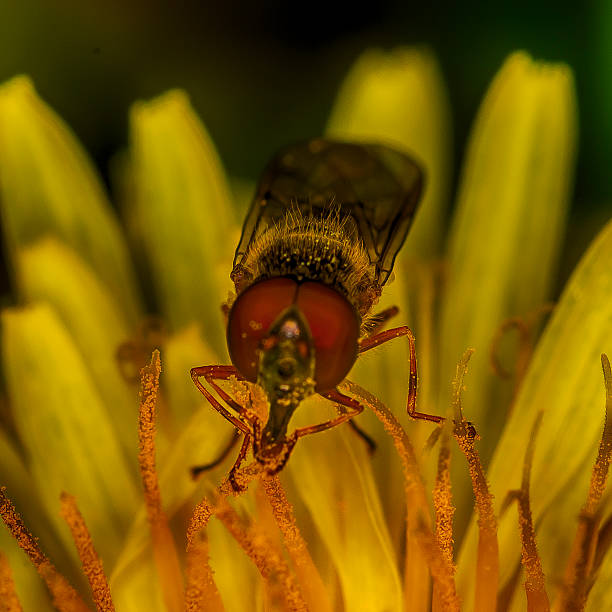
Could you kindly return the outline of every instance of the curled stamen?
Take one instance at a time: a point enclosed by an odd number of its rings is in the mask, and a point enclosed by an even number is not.
[[[521,367],[525,353],[531,350],[530,344],[529,331],[526,323],[521,317],[512,317],[503,321],[497,330],[491,343],[490,352],[490,356],[491,364],[496,374],[501,378],[510,379],[513,374],[503,367],[499,359],[498,354],[501,342],[507,332],[513,329],[517,330],[519,334],[519,357],[517,361],[515,374],[520,377],[521,371]]]
[[[12,503],[5,494],[5,489],[3,486],[0,490],[0,514],[7,527],[17,541],[20,547],[28,556],[47,586],[52,596],[55,607],[61,612],[89,612],[89,609],[76,591],[51,563],[39,547],[36,540],[27,529]]]
[[[3,612],[22,612],[22,608],[17,595],[10,565],[6,556],[0,552],[0,610]]]
[[[150,364],[142,369],[139,418],[139,465],[144,488],[144,494],[148,520],[151,528],[154,556],[163,593],[167,608],[171,611],[183,610],[183,580],[178,556],[172,535],[169,528],[167,517],[163,509],[155,462],[155,413],[161,367],[159,350],[154,350]]]
[[[467,364],[474,350],[469,349],[464,354],[457,366],[456,376],[453,382],[453,406],[455,417],[454,436],[467,461],[475,499],[478,516],[479,537],[478,544],[478,553],[476,573],[476,583],[475,610],[481,610],[485,612],[495,610],[499,576],[499,552],[497,536],[497,524],[493,507],[493,497],[490,492],[479,456],[474,444],[475,439],[472,425],[463,416],[461,406],[461,392],[463,388],[463,379],[467,371]]]
[[[112,600],[109,585],[103,569],[102,563],[94,547],[91,537],[84,520],[78,509],[75,498],[64,492],[61,496],[61,513],[71,531],[83,569],[91,588],[94,602],[98,612],[114,612],[115,609]]]
[[[495,334],[490,346],[490,360],[494,371],[501,378],[510,379],[513,375],[515,379],[513,397],[516,397],[518,390],[527,370],[533,351],[533,330],[537,324],[539,317],[552,311],[555,304],[548,302],[530,312],[524,317],[511,317],[502,322]],[[519,335],[519,344],[514,373],[510,372],[502,366],[498,355],[501,343],[506,333],[515,328]]]
[[[153,316],[147,316],[140,324],[133,338],[127,340],[120,345],[116,352],[115,357],[119,371],[124,380],[129,383],[137,383],[140,379],[140,371],[146,364],[153,350],[160,348],[162,345],[166,336],[165,324],[161,318]]]

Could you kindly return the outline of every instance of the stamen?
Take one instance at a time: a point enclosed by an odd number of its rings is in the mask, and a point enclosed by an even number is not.
[[[78,509],[75,498],[64,491],[61,495],[61,512],[62,516],[70,528],[84,572],[89,582],[96,607],[99,612],[114,612],[115,608],[112,601],[110,590],[103,568],[102,563],[94,547],[91,537],[84,520]]]
[[[612,373],[608,357],[602,353],[601,359],[606,391],[605,420],[597,458],[593,469],[587,499],[579,518],[579,523],[564,575],[564,587],[558,601],[555,605],[555,609],[582,610],[585,604],[593,570],[598,536],[598,528],[600,520],[600,504],[605,488],[612,455]]]
[[[438,545],[445,560],[454,575],[455,570],[453,558],[453,518],[455,510],[452,501],[452,497],[450,477],[450,466],[451,454],[449,444],[451,422],[448,418],[443,427],[435,483],[433,491],[433,500],[436,528],[435,532]]]
[[[167,517],[163,509],[155,462],[155,413],[161,367],[159,350],[155,350],[152,355],[151,362],[141,370],[141,383],[139,421],[139,465],[144,488],[144,494],[148,520],[151,528],[154,557],[166,606],[172,612],[182,610],[184,598],[183,591],[183,580],[177,552],[169,526]]]
[[[30,534],[12,503],[6,496],[4,486],[0,490],[0,514],[7,527],[17,541],[21,549],[27,554],[46,584],[52,596],[54,606],[61,612],[90,612],[87,606],[76,591],[51,563],[43,553],[34,537]]]
[[[490,360],[494,371],[501,378],[509,379],[514,375],[513,399],[510,405],[511,410],[526,372],[533,353],[533,343],[532,339],[533,331],[542,315],[550,313],[554,309],[555,303],[547,302],[527,314],[524,318],[518,317],[511,317],[503,321],[496,332],[490,346]],[[519,344],[514,373],[509,372],[501,365],[498,355],[501,342],[507,332],[515,328],[519,334]]]
[[[262,478],[261,482],[270,504],[274,518],[283,536],[285,546],[291,558],[303,593],[309,610],[315,610],[323,612],[331,612],[331,607],[324,584],[308,550],[307,545],[297,525],[292,506],[287,497],[278,476],[276,475],[269,478]]]
[[[518,503],[519,523],[522,547],[522,564],[526,574],[525,587],[528,612],[548,612],[550,606],[545,587],[545,579],[537,547],[530,505],[530,475],[537,435],[542,421],[543,413],[539,412],[534,423],[524,461],[521,489],[517,492],[516,499]]]
[[[457,366],[456,376],[453,382],[453,406],[455,417],[454,437],[467,460],[474,493],[478,518],[479,535],[476,577],[475,611],[487,612],[495,609],[497,597],[499,574],[499,553],[497,535],[497,522],[494,514],[493,501],[479,456],[474,444],[474,430],[470,423],[464,419],[461,407],[461,392],[463,388],[463,378],[467,371],[467,365],[474,349],[469,349],[464,354]]]
[[[435,599],[433,609],[448,612],[460,612],[460,601],[456,591],[453,573],[449,568],[447,560],[439,545],[437,539],[428,527],[423,522],[419,520],[414,534],[418,540],[434,580]]]
[[[307,606],[295,582],[285,561],[269,540],[266,534],[262,532],[252,522],[245,527],[236,512],[224,498],[218,503],[215,513],[241,547],[255,564],[265,582],[273,601],[282,602],[287,610],[298,612],[306,612]],[[283,610],[283,605],[278,606]]]
[[[213,509],[205,497],[201,502],[198,503],[193,512],[186,532],[187,544],[187,551],[189,552],[190,548],[195,542],[196,537],[198,533],[206,528],[210,519],[213,514]]]
[[[190,541],[186,561],[187,583],[185,597],[185,612],[199,612],[205,610],[209,612],[221,612],[225,609],[213,577],[213,572],[209,564],[208,541],[203,532],[199,531]]]
[[[446,592],[447,588],[452,588],[453,596],[448,595],[449,601],[456,597],[455,586],[452,569],[446,563],[440,552],[441,566],[436,560],[436,568],[431,565],[434,561],[429,543],[431,541],[435,542],[425,488],[421,477],[415,452],[405,431],[390,410],[374,396],[353,382],[346,380],[341,385],[357,398],[370,407],[392,439],[400,458],[403,470],[407,513],[405,583],[405,593],[410,609],[419,609],[424,600],[423,593],[429,590],[428,580],[416,580],[424,566],[417,561],[426,561],[434,581],[438,584],[441,591]],[[414,555],[413,536],[417,531],[421,536],[419,540],[420,559],[408,557]]]
[[[10,565],[6,556],[0,552],[0,609],[3,612],[22,612],[22,608],[17,595]]]

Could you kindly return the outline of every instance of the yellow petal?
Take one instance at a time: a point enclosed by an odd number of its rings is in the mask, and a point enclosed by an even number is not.
[[[176,331],[195,321],[203,324],[206,341],[221,355],[225,355],[224,325],[220,305],[230,287],[229,275],[235,242],[231,224],[232,218],[231,199],[217,154],[205,129],[193,111],[185,94],[180,91],[173,91],[150,102],[135,104],[131,114],[131,145],[135,195],[135,213],[141,233],[141,239],[152,268],[152,276],[163,314],[167,317],[172,330]]]
[[[139,307],[129,257],[115,217],[98,178],[84,152],[67,126],[37,95],[28,77],[17,77],[0,86],[0,199],[10,256],[15,257],[16,249],[48,235],[56,236],[80,253],[103,281],[132,321],[136,320]]]
[[[86,366],[92,376],[109,418],[121,441],[126,456],[134,459],[135,439],[137,428],[137,416],[135,392],[120,375],[116,357],[117,348],[130,336],[128,325],[113,294],[96,277],[88,265],[71,250],[55,240],[46,238],[30,247],[19,249],[17,259],[23,296],[30,302],[44,302],[50,305],[59,316],[79,350]]]
[[[70,535],[58,512],[60,491],[65,490],[78,496],[81,509],[102,557],[107,563],[117,554],[127,525],[136,507],[138,495],[106,411],[77,349],[58,318],[48,306],[40,305],[27,308],[6,310],[2,313],[4,371],[16,426],[31,463],[31,470],[49,518],[66,542],[70,542]]]
[[[344,426],[328,432],[305,437],[298,442],[286,469],[290,474],[295,488],[307,509],[320,537],[327,549],[339,577],[344,605],[347,610],[403,610],[402,590],[393,548],[386,525],[367,454],[362,441]],[[303,425],[321,422],[333,414],[333,406],[327,401],[309,400],[298,412],[292,424]]]
[[[609,588],[612,583],[612,556],[608,552],[597,575],[595,583],[589,594],[586,607],[586,612],[598,612],[602,610],[607,610],[612,609],[612,590]]]
[[[586,498],[592,468],[603,426],[605,395],[600,363],[600,353],[609,352],[612,345],[612,233],[612,221],[605,228],[590,247],[569,281],[537,348],[510,419],[495,452],[489,471],[489,478],[498,509],[508,489],[519,488],[521,479],[521,461],[533,422],[539,410],[545,410],[533,461],[531,483],[531,498],[534,523],[538,525],[537,537],[545,573],[550,580],[561,576],[576,525],[577,516]],[[510,510],[500,520],[498,533],[502,556],[500,584],[504,584],[520,555],[520,540],[517,535],[517,516]],[[474,529],[472,525],[460,559],[460,583],[469,603],[470,566],[474,557]]]
[[[176,430],[182,430],[184,426],[194,415],[199,408],[208,411],[209,416],[213,416],[214,412],[193,383],[190,374],[191,368],[203,365],[211,365],[219,363],[218,358],[210,348],[203,342],[197,325],[193,324],[178,333],[170,336],[164,346],[163,359],[163,372],[162,381],[168,397],[168,402],[172,409],[172,416]],[[211,421],[217,422],[220,436],[223,430],[228,431],[223,427],[224,419],[214,417]],[[202,449],[206,449],[207,440],[203,439],[199,445]]]
[[[477,428],[491,432],[482,439],[481,451],[486,462],[505,417],[509,394],[495,394],[500,385],[490,370],[489,354],[492,338],[503,320],[510,316],[527,314],[543,304],[549,297],[564,228],[572,177],[576,135],[576,112],[572,74],[567,66],[534,62],[522,52],[509,57],[492,84],[481,106],[473,129],[463,173],[457,208],[449,238],[447,286],[442,309],[441,336],[443,405],[448,405],[452,375],[459,358],[468,347],[476,349],[470,368],[464,402],[465,415]]]
[[[37,490],[31,486],[31,478],[24,462],[19,455],[15,446],[4,431],[0,429],[0,485],[6,487],[8,496],[18,509],[27,527],[38,539],[42,549],[54,562],[61,571],[67,573],[73,568],[74,555],[72,549],[67,552],[45,515],[41,510],[42,503]],[[25,564],[27,567],[26,576],[30,574],[29,569],[34,569],[31,563],[23,553],[16,553],[19,565],[13,568],[12,557],[13,553],[9,553],[15,579],[19,582],[18,572]],[[1,533],[9,535],[4,529],[0,529]],[[9,550],[1,547],[0,550]]]
[[[131,564],[125,573],[117,575],[110,579],[111,591],[116,608],[119,612],[123,611],[128,612],[139,610],[145,610],[152,612],[167,612],[162,595],[159,583],[159,576],[153,558],[153,552],[149,546],[145,548],[145,553],[137,561]]]
[[[425,257],[437,253],[444,226],[444,219],[448,196],[451,148],[449,103],[438,64],[432,53],[426,50],[400,47],[390,52],[372,49],[362,54],[353,66],[341,87],[327,127],[327,135],[355,141],[372,140],[386,142],[413,154],[422,165],[426,176],[425,194],[403,253],[404,257]]]

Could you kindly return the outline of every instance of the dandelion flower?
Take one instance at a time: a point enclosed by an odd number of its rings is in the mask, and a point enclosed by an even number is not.
[[[418,410],[448,417],[441,426],[410,421],[405,413],[408,373],[408,349],[399,339],[360,359],[342,388],[371,408],[358,422],[378,443],[372,458],[361,440],[344,426],[300,440],[281,475],[264,478],[249,462],[240,474],[249,488],[238,496],[226,479],[229,459],[194,482],[189,468],[217,458],[233,431],[192,387],[188,370],[203,363],[228,363],[220,305],[227,297],[233,249],[240,232],[229,186],[211,140],[183,92],[173,91],[132,107],[129,151],[115,170],[124,224],[119,223],[93,168],[69,129],[39,98],[27,77],[17,77],[0,87],[0,203],[17,304],[2,311],[2,361],[8,409],[0,433],[0,512],[9,530],[0,531],[0,602],[4,610],[236,610],[598,610],[611,608],[610,497],[604,493],[612,450],[612,375],[605,351],[612,347],[612,224],[605,227],[583,257],[554,308],[548,307],[570,199],[577,127],[572,77],[568,67],[535,62],[521,52],[509,57],[494,80],[477,115],[465,159],[455,210],[447,229],[450,156],[448,102],[435,60],[427,51],[399,49],[392,52],[368,51],[358,60],[342,86],[326,130],[330,136],[355,141],[381,140],[418,157],[426,169],[429,188],[379,307],[395,304],[416,335],[419,369]],[[297,411],[291,426],[309,424],[330,413],[329,403],[312,397]],[[257,408],[257,390],[230,382],[230,393]],[[156,304],[156,317],[146,316],[143,294]]]

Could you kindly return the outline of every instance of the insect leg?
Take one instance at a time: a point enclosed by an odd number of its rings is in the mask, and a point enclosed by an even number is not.
[[[395,316],[399,313],[399,308],[396,306],[392,306],[372,316],[373,328],[369,331],[368,338],[378,333],[387,322],[389,320]]]
[[[296,429],[293,435],[296,439],[310,434],[321,432],[346,422],[359,414],[364,410],[364,406],[355,399],[343,394],[336,389],[322,394],[321,395],[335,403],[345,407],[349,409],[333,419],[318,424]]]
[[[240,439],[240,433],[235,429],[233,434],[226,446],[214,460],[206,464],[191,467],[191,474],[194,479],[203,472],[208,471],[218,466],[224,461]]]
[[[214,365],[212,366],[202,366],[191,369],[191,376],[194,383],[211,405],[215,409],[239,430],[246,435],[251,432],[250,422],[246,414],[245,408],[239,404],[214,381],[219,380],[226,380],[233,376],[243,379],[233,366]],[[206,388],[200,381],[200,377],[204,377],[211,386],[228,405],[237,412],[239,416],[235,416],[216,399]]]
[[[365,431],[353,420],[349,420],[348,424],[357,435],[364,441],[367,446],[368,454],[373,455],[377,448],[377,444],[371,436]]]
[[[227,457],[238,441],[241,433],[245,435],[242,447],[230,475],[236,470],[246,454],[251,437],[252,426],[244,408],[223,390],[215,381],[220,380],[226,380],[233,376],[242,378],[233,366],[214,365],[196,367],[191,370],[191,376],[196,386],[212,406],[216,410],[236,428],[230,441],[215,460],[206,464],[192,467],[191,472],[194,478],[200,474],[217,466]],[[221,398],[229,406],[239,415],[233,415],[208,391],[200,381],[200,377],[204,377]]]
[[[417,382],[417,366],[415,340],[411,330],[407,326],[404,326],[384,331],[372,336],[368,337],[361,341],[358,353],[361,354],[384,343],[397,337],[408,336],[410,355],[410,366],[409,383],[407,405],[407,412],[412,418],[432,421],[438,423],[444,421],[444,417],[418,412],[416,408]]]
[[[245,436],[237,457],[229,473],[229,481],[233,489],[238,492],[246,490],[246,486],[240,483],[238,477],[238,471],[247,454],[251,441],[251,435],[247,434]]]

